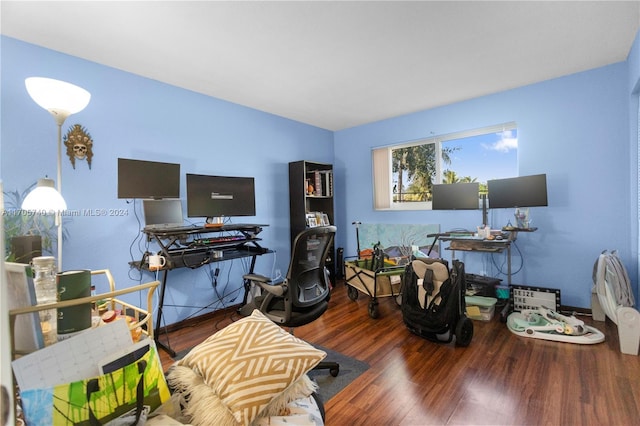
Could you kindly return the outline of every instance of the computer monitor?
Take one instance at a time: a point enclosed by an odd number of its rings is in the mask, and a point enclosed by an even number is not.
[[[490,180],[487,181],[489,208],[508,208],[525,207],[548,206],[547,193],[546,174],[533,175],[510,178]]]
[[[143,202],[143,207],[145,224],[145,228],[150,229],[158,229],[184,226],[184,222],[182,208],[182,203],[180,199],[165,199],[159,200],[145,199]]]
[[[253,177],[234,177],[191,174],[186,174],[187,200],[187,217],[206,217],[208,222],[214,217],[255,216],[256,212],[255,203],[255,185]]]
[[[475,182],[469,183],[435,184],[432,186],[432,210],[476,210],[480,208],[479,201],[479,183]]]
[[[146,199],[180,198],[180,164],[120,158],[118,158],[118,198],[123,199],[133,199],[137,198]]]

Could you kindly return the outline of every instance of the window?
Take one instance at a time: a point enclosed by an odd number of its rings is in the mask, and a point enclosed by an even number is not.
[[[517,176],[517,128],[514,122],[484,128],[455,133],[387,147],[373,149],[372,153],[374,181],[374,209],[379,210],[397,209],[402,210],[420,210],[431,209],[431,189],[433,184],[465,182],[480,182],[481,192],[486,191],[486,181],[492,179]]]

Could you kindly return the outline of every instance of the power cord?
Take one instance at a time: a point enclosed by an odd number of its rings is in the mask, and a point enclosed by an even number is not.
[[[516,250],[519,255],[520,260],[520,264],[517,269],[513,270],[513,263],[512,266],[511,276],[515,275],[522,270],[524,264],[524,260],[521,251],[514,240],[511,244]],[[508,277],[508,272],[504,272],[503,267],[504,269],[504,262],[500,265],[498,265],[495,259],[495,254],[492,254],[491,257],[493,264],[498,272],[498,273]],[[512,261],[514,256],[511,256]],[[506,259],[507,254],[504,258]]]
[[[281,270],[276,268],[277,254],[277,253],[274,249],[273,252],[273,256],[272,269],[271,273],[272,281],[277,281],[282,278]]]
[[[133,251],[133,247],[136,245],[138,246],[138,250],[142,253],[143,251],[141,245],[144,241],[143,234],[140,232],[138,232],[135,237],[132,241],[129,247],[130,258],[132,263],[136,262]],[[132,201],[126,200],[126,204],[133,204],[133,210],[137,225],[138,225],[138,230],[142,228],[141,220],[137,212],[135,199]],[[141,269],[138,270],[139,274],[133,277],[132,272],[135,268],[129,268],[128,274],[129,278],[134,281],[139,281],[141,282],[143,278],[143,274]]]
[[[213,274],[212,275],[212,285],[214,289],[217,289],[218,279],[219,274],[220,272],[220,268],[216,267],[216,268]],[[217,294],[217,291],[216,292]]]

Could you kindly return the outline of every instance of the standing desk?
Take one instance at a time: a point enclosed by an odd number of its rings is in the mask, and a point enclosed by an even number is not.
[[[538,228],[519,228],[509,227],[502,230],[506,231],[508,236],[501,239],[495,239],[491,240],[477,237],[455,235],[455,233],[449,233],[439,234],[440,240],[449,242],[449,246],[445,249],[452,251],[452,259],[455,259],[455,251],[471,251],[487,253],[501,253],[507,251],[507,281],[510,286],[512,283],[512,276],[511,247],[512,243],[516,241],[518,232],[533,232]]]
[[[160,288],[158,311],[154,332],[154,340],[158,346],[175,358],[176,353],[170,346],[167,337],[167,344],[160,341],[160,330],[163,312],[164,299],[168,273],[171,269],[184,268],[195,269],[210,263],[219,262],[242,258],[251,258],[249,274],[253,273],[257,256],[273,252],[260,246],[258,235],[266,225],[256,224],[227,224],[211,227],[183,227],[167,229],[143,229],[149,241],[155,241],[161,249],[159,253],[166,258],[166,265],[161,269],[163,273]],[[149,271],[149,265],[145,254],[141,261],[130,263],[136,268]],[[244,280],[244,289],[243,306],[247,301],[247,296],[251,285],[248,280]]]

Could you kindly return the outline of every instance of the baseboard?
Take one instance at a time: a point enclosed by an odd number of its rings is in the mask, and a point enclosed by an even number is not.
[[[584,308],[576,307],[561,305],[561,313],[565,314],[566,313],[574,313],[578,315],[582,315],[591,316],[592,314],[592,310],[588,308]]]
[[[166,326],[161,328],[159,332],[164,333],[172,332],[186,327],[195,325],[204,321],[210,321],[237,311],[241,306],[241,304],[237,304],[221,309],[183,320]],[[561,307],[561,313],[565,314],[567,313],[571,314],[572,313],[579,315],[592,316],[592,311],[588,308],[582,308],[563,305]],[[337,284],[343,284],[345,281],[338,281]]]
[[[160,328],[158,336],[160,335],[178,330],[187,327],[196,325],[204,321],[209,321],[217,319],[219,317],[223,317],[229,314],[237,311],[242,305],[238,304],[224,308],[186,319]]]
[[[208,321],[216,319],[219,317],[235,312],[243,305],[237,304],[211,312],[210,312],[183,320],[160,328],[159,332],[163,334],[181,329],[186,327],[195,325],[204,321]],[[345,280],[337,280],[336,285],[344,284]]]

